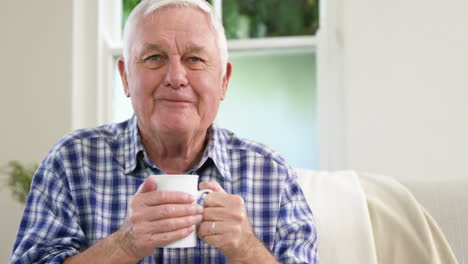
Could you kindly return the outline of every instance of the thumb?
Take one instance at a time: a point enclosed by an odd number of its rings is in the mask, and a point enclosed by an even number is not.
[[[152,177],[149,177],[140,185],[136,193],[136,194],[148,192],[156,190],[157,186],[156,182],[155,181]]]

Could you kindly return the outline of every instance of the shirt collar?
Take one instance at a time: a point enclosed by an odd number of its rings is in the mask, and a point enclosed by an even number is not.
[[[229,167],[230,167],[227,150],[227,140],[220,129],[213,123],[208,130],[207,135],[207,141],[204,153],[198,164],[194,168],[194,170],[198,170],[210,159],[213,161],[214,165],[218,170],[221,176],[229,180],[231,176]]]
[[[227,179],[231,177],[229,166],[229,162],[227,150],[227,138],[215,124],[212,124],[208,130],[207,135],[207,143],[202,158],[192,170],[193,171],[200,169],[210,158],[218,170],[221,176]],[[133,115],[129,120],[128,128],[125,134],[124,151],[125,160],[124,173],[128,174],[134,171],[137,165],[137,161],[139,153],[144,151],[139,134],[136,115]]]
[[[143,150],[143,146],[141,142],[138,130],[137,121],[136,115],[133,115],[129,120],[128,128],[125,134],[124,151],[125,160],[124,173],[128,174],[135,170],[137,163],[137,158],[139,153]]]

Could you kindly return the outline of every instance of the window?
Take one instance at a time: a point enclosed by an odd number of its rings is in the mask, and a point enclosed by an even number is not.
[[[319,8],[317,0],[291,0],[287,1],[281,0],[224,0],[222,3],[222,18],[226,33],[228,39],[259,38],[289,36],[314,35],[318,27],[318,13]]]
[[[316,43],[314,35],[318,25],[318,3],[312,0],[277,1],[273,0],[223,0],[221,9],[221,1],[211,0],[217,10],[222,9],[222,16],[228,38],[229,58],[233,65],[233,72],[227,97],[222,104],[215,122],[222,127],[228,128],[240,136],[264,143],[276,150],[294,167],[317,168],[316,71]],[[129,99],[124,96],[118,71],[115,66],[111,107],[112,116],[110,121],[117,122],[127,119],[133,112]],[[139,0],[123,0],[122,22]],[[115,50],[115,60],[121,55],[118,46]]]
[[[207,0],[221,15],[225,28],[225,32],[228,39],[262,38],[271,37],[315,35],[319,25],[319,4],[318,0],[290,0],[286,1],[282,0]],[[123,23],[131,11],[141,0],[123,0]]]
[[[316,168],[317,160],[316,103],[315,73],[316,63],[315,53],[313,49],[285,49],[261,52],[255,51],[234,52],[230,55],[230,59],[233,64],[233,71],[227,96],[218,113],[217,122],[220,126],[231,129],[237,134],[242,137],[255,139],[266,144],[280,153],[293,167]]]

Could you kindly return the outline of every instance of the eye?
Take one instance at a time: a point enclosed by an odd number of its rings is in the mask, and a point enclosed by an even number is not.
[[[148,68],[155,69],[160,67],[164,65],[166,61],[166,57],[162,54],[154,54],[152,55],[146,56],[142,61],[143,65]]]
[[[197,57],[190,57],[189,56],[188,61],[194,63],[203,62],[203,61],[201,58]]]
[[[157,62],[161,60],[162,58],[162,56],[160,55],[152,55],[148,57],[145,60],[145,62]]]

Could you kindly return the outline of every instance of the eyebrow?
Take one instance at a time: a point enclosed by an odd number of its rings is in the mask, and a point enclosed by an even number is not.
[[[162,46],[159,44],[149,43],[145,43],[144,45],[143,52],[145,52],[149,50],[155,50],[159,51],[163,50]]]
[[[194,45],[190,45],[186,50],[185,52],[188,53],[196,53],[205,52],[205,48],[201,46]]]
[[[144,45],[143,52],[152,51],[164,51],[164,49],[162,46],[162,45],[154,43],[145,43]],[[202,52],[203,53],[205,52],[205,48],[201,46],[195,45],[189,45],[184,52],[185,53],[198,53]]]

